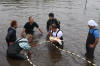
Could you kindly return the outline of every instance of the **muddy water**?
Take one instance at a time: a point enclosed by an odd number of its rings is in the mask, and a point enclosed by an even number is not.
[[[82,57],[84,57],[85,49],[85,42],[87,35],[88,29],[87,25],[87,21],[91,19],[95,19],[95,20],[100,26],[100,1],[98,0],[0,0],[0,66],[33,66],[28,63],[30,62],[24,61],[19,61],[10,59],[6,57],[6,53],[7,45],[5,41],[5,37],[6,35],[7,29],[9,26],[10,21],[14,19],[18,21],[19,25],[19,27],[17,30],[17,35],[19,38],[19,34],[24,24],[28,21],[28,17],[33,15],[35,20],[43,30],[45,34],[44,36],[41,36],[37,29],[35,29],[35,33],[34,40],[38,41],[36,42],[38,43],[45,40],[46,34],[46,22],[48,18],[48,13],[51,12],[55,13],[55,17],[59,19],[61,22],[61,27],[64,33],[64,40],[65,44],[64,45],[64,49],[65,49],[69,50],[78,54]],[[92,65],[87,65],[89,64],[76,57],[66,53],[58,51],[55,47],[51,46],[49,45],[51,44],[43,43],[45,44],[32,48],[32,50],[33,52],[30,58],[35,65],[38,66],[90,66]],[[100,63],[100,50],[99,52],[100,45],[98,44],[96,49],[95,52],[95,56],[96,58],[95,63],[98,65],[96,66],[100,66],[99,61]]]

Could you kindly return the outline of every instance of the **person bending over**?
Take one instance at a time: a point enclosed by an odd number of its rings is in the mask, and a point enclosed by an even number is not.
[[[19,53],[23,50],[25,50],[30,54],[32,54],[31,47],[36,46],[34,44],[31,46],[28,44],[31,42],[31,38],[30,35],[27,35],[26,38],[19,39],[14,42],[14,44],[10,45],[7,50],[7,56],[13,59],[23,60],[27,59],[24,54]]]

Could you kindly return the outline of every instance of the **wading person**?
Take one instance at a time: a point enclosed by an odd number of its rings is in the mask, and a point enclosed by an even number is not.
[[[12,20],[9,28],[8,27],[8,32],[6,37],[6,41],[8,45],[8,46],[12,44],[16,41],[16,29],[18,26],[18,24],[16,20]]]
[[[53,25],[51,27],[51,32],[50,32],[47,34],[51,36],[49,37],[53,37],[55,39],[53,40],[50,39],[52,43],[53,41],[53,45],[54,44],[57,46],[59,46],[57,47],[63,49],[63,43],[64,45],[63,38],[63,33],[59,28],[58,30],[57,26]],[[56,41],[58,40],[62,41],[61,42],[60,44],[58,41]],[[56,38],[58,39],[56,40],[55,37]]]
[[[23,49],[26,50],[30,55],[32,53],[31,48],[31,46],[28,44],[30,43],[32,39],[30,38],[33,38],[29,35],[27,35],[26,38],[19,39],[15,41],[15,43],[9,46],[7,50],[7,56],[13,59],[21,60],[25,60],[26,59],[25,55],[20,53]],[[32,45],[32,48],[34,46],[36,45]]]
[[[22,30],[21,34],[20,34],[22,38],[24,32],[25,32],[27,36],[27,34],[33,35],[35,26],[41,33],[43,36],[43,32],[40,28],[39,25],[35,22],[34,21],[33,17],[31,17],[33,16],[29,17],[29,22],[28,22],[25,24],[23,29]]]
[[[89,31],[87,38],[86,45],[86,54],[85,54],[88,59],[93,60],[94,56],[94,51],[97,44],[99,40],[99,30],[95,27],[97,27],[97,23],[93,20],[89,20],[91,21],[88,21]]]
[[[60,21],[55,18],[54,19],[54,14],[53,13],[49,13],[49,18],[47,22],[47,32],[50,31],[50,26],[52,25],[56,25],[59,30],[60,28]]]

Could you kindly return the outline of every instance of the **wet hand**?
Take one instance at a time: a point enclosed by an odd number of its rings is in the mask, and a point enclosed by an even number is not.
[[[38,44],[32,44],[31,47],[34,47],[40,45]]]
[[[42,37],[44,34],[45,33],[42,33]]]
[[[28,53],[30,56],[32,54],[32,50],[31,49]]]
[[[42,31],[41,33],[42,37],[44,34]]]
[[[51,42],[55,42],[54,43],[58,41],[54,40]]]
[[[90,48],[94,48],[94,44],[90,44]]]
[[[50,32],[48,32],[49,37],[51,35],[53,34]]]

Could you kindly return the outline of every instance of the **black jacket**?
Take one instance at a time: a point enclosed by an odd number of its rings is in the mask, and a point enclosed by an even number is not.
[[[51,30],[50,29],[50,26],[54,24],[55,25],[56,25],[59,30],[60,28],[60,21],[58,21],[58,20],[54,18],[55,19],[50,20],[50,18],[47,22],[47,31]]]
[[[16,40],[16,30],[14,28],[10,27],[9,26],[8,31],[6,38],[7,43],[11,42],[15,42]]]

